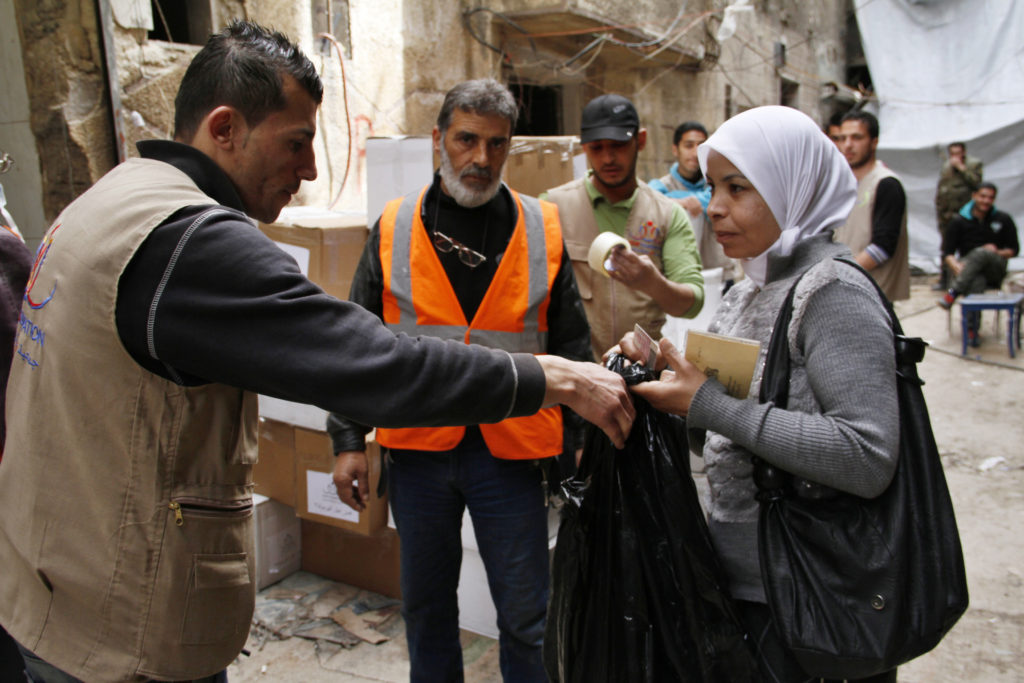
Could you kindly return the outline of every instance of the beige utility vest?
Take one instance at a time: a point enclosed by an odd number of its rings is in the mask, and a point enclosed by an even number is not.
[[[836,230],[834,240],[848,246],[855,256],[872,243],[872,215],[874,210],[877,188],[880,181],[888,177],[899,178],[882,163],[876,162],[874,168],[858,182],[857,201],[847,220],[845,225]],[[869,272],[889,299],[893,301],[909,298],[910,292],[909,250],[907,228],[907,212],[905,208],[901,221],[900,234],[895,251],[886,262]]]
[[[667,316],[653,298],[592,270],[587,261],[590,245],[599,232],[591,201],[581,178],[548,191],[547,198],[558,206],[563,235],[591,331],[592,350],[598,359],[638,323],[655,339],[659,339]],[[677,205],[643,183],[639,183],[634,204],[624,231],[625,238],[635,245],[659,232],[662,244]],[[660,247],[648,253],[657,268],[664,272]]]
[[[182,172],[158,160],[132,159],[112,170],[59,216],[42,241],[25,298],[7,396],[7,443],[0,476],[0,622],[24,646],[57,667],[86,682],[197,678],[224,669],[237,654],[247,638],[254,600],[251,467],[256,457],[256,395],[223,385],[181,386],[142,369],[123,348],[114,322],[119,276],[151,230],[184,206],[210,204],[212,213],[224,212]]]

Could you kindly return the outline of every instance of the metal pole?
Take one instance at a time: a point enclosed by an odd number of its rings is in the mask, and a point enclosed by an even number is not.
[[[97,0],[100,22],[101,45],[103,50],[108,89],[115,140],[115,146],[119,163],[125,161],[128,155],[127,145],[122,123],[123,117],[120,89],[117,74],[116,53],[114,47],[114,28],[112,14],[109,0]]]

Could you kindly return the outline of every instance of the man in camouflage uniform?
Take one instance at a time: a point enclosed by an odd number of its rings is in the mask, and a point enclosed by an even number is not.
[[[941,235],[944,239],[947,228],[963,206],[968,202],[982,180],[982,161],[967,156],[965,142],[953,142],[948,145],[948,160],[944,163],[941,171],[935,199],[937,218],[937,226]],[[941,280],[933,289],[944,290],[948,287],[948,272],[944,263],[941,266]]]

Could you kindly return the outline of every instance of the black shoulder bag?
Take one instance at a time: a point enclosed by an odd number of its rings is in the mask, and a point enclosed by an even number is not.
[[[890,303],[878,289],[889,313],[894,333],[901,434],[896,472],[890,485],[879,497],[868,500],[794,477],[755,457],[754,479],[758,487],[760,568],[769,606],[779,633],[808,674],[832,679],[861,678],[887,671],[934,648],[967,608],[968,596],[962,551],[952,504],[915,365],[924,357],[925,341],[905,336]],[[784,409],[787,405],[790,368],[788,340],[794,285],[781,309],[773,330],[759,397]]]

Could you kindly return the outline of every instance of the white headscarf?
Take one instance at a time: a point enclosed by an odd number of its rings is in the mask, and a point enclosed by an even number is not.
[[[798,110],[781,106],[762,106],[745,111],[727,120],[697,149],[701,171],[706,174],[709,151],[713,149],[726,158],[748,179],[767,204],[782,231],[778,240],[759,256],[742,260],[744,271],[759,287],[763,287],[767,276],[768,254],[788,256],[797,242],[812,235],[834,230],[844,224],[855,202],[857,183],[847,161],[812,119]]]

